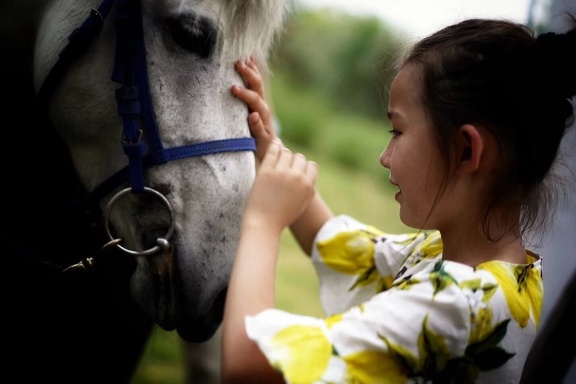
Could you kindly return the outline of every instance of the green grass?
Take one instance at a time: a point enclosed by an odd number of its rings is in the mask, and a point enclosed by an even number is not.
[[[183,343],[176,332],[168,332],[161,329],[157,328],[151,336],[144,355],[141,360],[140,365],[132,381],[133,384],[181,384],[186,383],[185,362],[183,352]]]

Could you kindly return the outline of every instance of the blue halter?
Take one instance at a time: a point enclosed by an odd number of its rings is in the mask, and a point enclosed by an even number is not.
[[[116,57],[112,81],[122,84],[116,91],[116,99],[119,113],[123,119],[122,145],[129,162],[127,166],[111,176],[92,191],[91,195],[98,201],[123,182],[130,180],[133,193],[145,192],[144,179],[144,171],[152,167],[174,160],[223,152],[246,151],[256,151],[255,140],[249,137],[225,139],[199,143],[164,149],[154,117],[147,72],[147,66],[140,5],[138,1],[128,0],[118,0],[116,25],[117,33]],[[92,9],[90,15],[79,28],[75,29],[68,39],[69,43],[60,54],[59,59],[46,78],[39,92],[40,103],[47,107],[49,100],[58,82],[73,61],[87,50],[93,39],[100,33],[104,20],[109,14],[115,0],[104,0],[97,9]]]

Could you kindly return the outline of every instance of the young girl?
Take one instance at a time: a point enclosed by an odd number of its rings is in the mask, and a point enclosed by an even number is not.
[[[546,34],[536,38],[526,26],[506,21],[471,19],[442,29],[416,44],[402,63],[390,87],[388,113],[393,129],[391,139],[379,160],[390,173],[390,182],[398,188],[395,198],[399,204],[401,221],[416,230],[410,234],[388,234],[345,215],[334,216],[314,188],[318,167],[301,154],[291,152],[276,138],[260,74],[252,61],[235,65],[249,88],[232,87],[232,94],[247,103],[252,112],[248,120],[257,143],[258,173],[242,220],[240,241],[228,293],[224,317],[222,375],[224,382],[353,383],[517,383],[538,328],[543,294],[540,257],[524,247],[526,230],[543,230],[548,219],[549,177],[567,121],[574,116],[569,99],[576,93],[575,29],[565,35]],[[327,318],[319,319],[275,309],[275,270],[281,232],[289,226],[304,251],[311,256],[320,280],[320,293]]]

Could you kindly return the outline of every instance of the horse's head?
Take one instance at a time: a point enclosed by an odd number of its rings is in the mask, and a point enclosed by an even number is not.
[[[142,25],[146,64],[137,63],[120,70],[115,64],[116,57],[128,57],[137,51],[132,28],[123,26],[128,32],[128,38],[120,37],[116,26],[123,23],[125,10],[119,7],[125,3],[130,10],[136,1],[117,1],[89,48],[70,64],[49,98],[49,114],[53,124],[66,142],[80,179],[89,191],[97,189],[115,173],[127,166],[126,144],[138,144],[139,129],[127,133],[123,118],[131,119],[132,127],[157,126],[158,143],[154,144],[152,134],[144,130],[141,147],[128,149],[138,165],[140,155],[149,156],[159,144],[162,149],[185,148],[191,144],[224,139],[249,137],[246,106],[230,95],[231,85],[242,81],[234,69],[234,60],[254,55],[265,66],[269,49],[281,28],[286,0],[184,0],[176,1],[142,0],[138,20]],[[142,179],[136,183],[161,193],[127,193],[117,198],[107,211],[114,238],[121,239],[120,248],[135,251],[137,264],[131,283],[134,298],[161,327],[168,330],[176,329],[183,338],[190,341],[204,341],[212,335],[220,324],[225,296],[238,238],[240,216],[254,177],[254,157],[250,150],[240,150],[190,157],[184,156],[156,161],[149,167],[145,163]],[[91,7],[98,9],[98,1],[80,2],[68,0],[56,0],[51,3],[39,30],[35,58],[35,84],[39,90],[67,42],[67,36],[88,17]],[[150,99],[139,102],[141,114],[134,112],[135,104],[128,100],[118,107],[115,97],[120,72],[134,78],[139,66],[146,67]],[[119,190],[133,187],[135,175],[130,178],[124,179],[105,192],[99,202],[103,210]],[[148,101],[153,112],[150,118],[143,115]],[[146,93],[141,83],[136,82],[139,94]]]

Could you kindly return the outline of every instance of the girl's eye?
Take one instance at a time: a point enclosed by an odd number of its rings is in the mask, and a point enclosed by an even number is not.
[[[402,132],[393,129],[389,131],[393,138],[397,138],[401,133]]]

